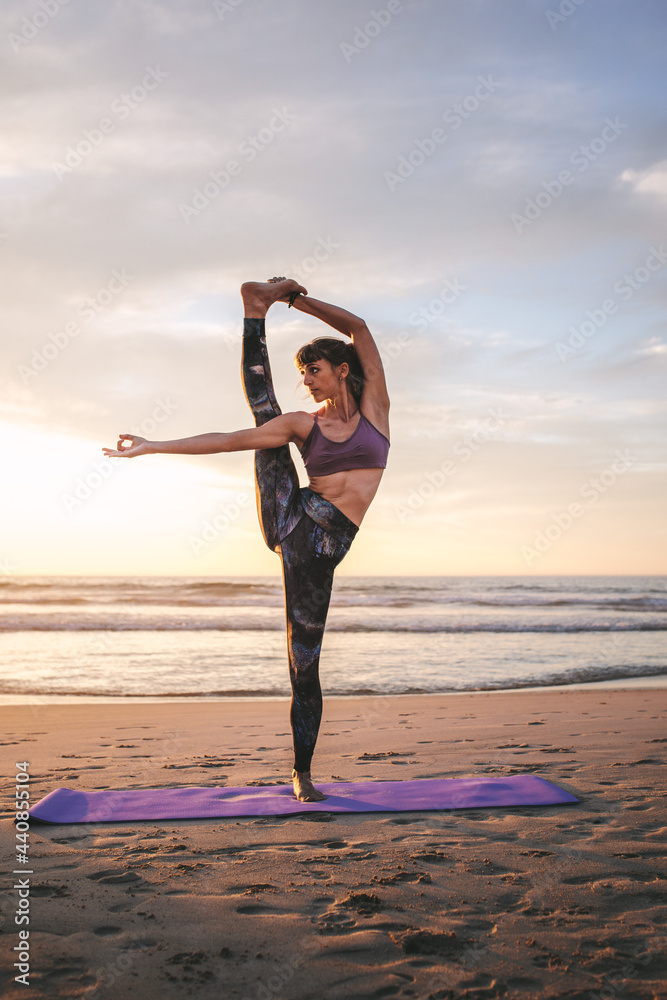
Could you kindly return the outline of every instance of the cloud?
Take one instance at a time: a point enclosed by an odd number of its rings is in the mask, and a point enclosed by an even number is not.
[[[632,189],[639,194],[653,194],[667,199],[667,160],[664,160],[642,171],[627,168],[621,175],[621,180],[631,185]]]

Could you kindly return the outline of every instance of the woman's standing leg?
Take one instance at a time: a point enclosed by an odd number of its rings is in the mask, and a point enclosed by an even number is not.
[[[322,715],[322,695],[319,674],[319,661],[333,583],[334,569],[337,561],[314,553],[313,536],[318,527],[306,515],[281,546],[281,554],[285,592],[289,667],[292,692],[290,715],[293,735],[294,757],[294,770],[297,774],[309,776]],[[315,789],[309,788],[311,800],[325,797]]]

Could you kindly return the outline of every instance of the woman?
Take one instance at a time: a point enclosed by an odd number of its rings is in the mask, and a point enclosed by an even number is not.
[[[266,545],[281,556],[285,596],[289,665],[292,688],[291,717],[295,757],[292,775],[295,796],[302,801],[318,801],[326,798],[311,782],[310,769],[322,714],[322,698],[319,677],[319,658],[332,587],[334,569],[346,554],[379,485],[389,450],[389,400],[379,351],[364,321],[343,309],[309,297],[306,290],[295,281],[276,277],[265,283],[249,282],[241,287],[244,309],[242,376],[246,395],[257,427],[228,433],[213,433],[165,442],[151,442],[135,435],[120,434],[117,450],[103,449],[107,457],[133,457],[144,454],[205,454],[254,450],[258,514]],[[294,360],[313,399],[320,405],[316,413],[298,411],[282,414],[275,398],[265,338],[265,315],[272,304],[281,301],[321,320],[352,340],[351,344],[336,338],[318,338],[300,349]],[[291,441],[299,447],[309,476],[309,487],[301,488],[289,448]]]

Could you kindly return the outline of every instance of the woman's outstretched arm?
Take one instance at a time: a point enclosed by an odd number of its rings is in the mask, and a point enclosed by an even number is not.
[[[250,450],[259,450],[279,447],[296,439],[304,430],[304,418],[308,420],[308,414],[295,412],[279,415],[259,427],[224,433],[207,433],[185,438],[159,442],[151,441],[139,436],[130,434],[120,434],[116,449],[103,448],[106,457],[135,457],[148,454],[176,454],[201,455]]]

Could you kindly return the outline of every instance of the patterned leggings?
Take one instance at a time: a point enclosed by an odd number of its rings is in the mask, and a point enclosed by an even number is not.
[[[294,770],[309,772],[322,714],[322,696],[319,678],[319,659],[331,594],[334,570],[348,551],[358,529],[338,508],[308,488],[300,486],[288,444],[278,448],[255,451],[255,478],[258,515],[266,545],[281,557],[285,598],[288,655],[292,694],[290,715],[294,748]],[[257,427],[282,414],[274,393],[266,344],[264,319],[244,319],[242,374],[245,393]]]

